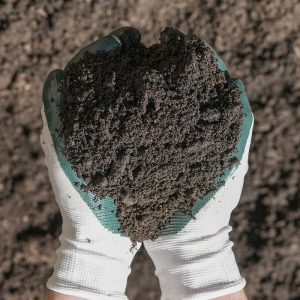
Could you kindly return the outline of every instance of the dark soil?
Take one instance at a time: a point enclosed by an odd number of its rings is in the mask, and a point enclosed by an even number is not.
[[[147,48],[138,41],[116,53],[96,55],[86,54],[83,59],[68,68],[61,88],[66,97],[59,110],[62,121],[61,133],[65,139],[64,152],[76,171],[87,183],[86,189],[103,198],[110,196],[114,199],[118,209],[117,214],[121,224],[121,232],[126,233],[135,242],[155,238],[168,223],[174,213],[180,211],[187,215],[192,215],[192,209],[197,201],[216,189],[218,177],[238,160],[235,157],[243,116],[239,89],[229,84],[223,71],[219,70],[214,53],[205,43],[194,35],[186,36],[174,29],[168,27],[160,34],[160,43]]]
[[[70,0],[45,1],[19,0],[10,1],[2,0],[0,4],[0,234],[0,299],[19,300],[44,299],[45,284],[55,259],[55,249],[58,245],[57,237],[60,231],[60,216],[48,178],[39,141],[39,134],[42,125],[40,113],[42,87],[49,71],[64,66],[81,47],[119,27],[131,25],[141,30],[144,44],[149,45],[158,40],[159,34],[166,26],[173,26],[185,33],[193,32],[202,37],[217,50],[228,66],[233,77],[242,79],[245,84],[255,117],[254,131],[249,160],[250,165],[240,203],[232,217],[233,230],[231,237],[235,243],[234,250],[243,275],[247,280],[246,291],[250,299],[275,300],[295,300],[300,298],[300,239],[299,235],[300,217],[300,140],[299,136],[300,128],[300,4],[298,0],[249,0],[208,1],[186,0],[158,1],[138,0],[92,1]],[[158,300],[160,293],[157,279],[153,274],[153,265],[144,250],[135,258],[127,289],[129,300]]]

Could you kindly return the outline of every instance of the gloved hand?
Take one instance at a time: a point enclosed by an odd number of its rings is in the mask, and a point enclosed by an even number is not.
[[[245,176],[248,169],[248,156],[254,120],[243,83],[241,81],[228,77],[229,81],[240,89],[244,115],[244,120],[241,131],[241,136],[237,146],[238,150],[237,156],[240,161],[239,165],[227,171],[223,177],[225,184],[214,195],[210,195],[200,201],[193,210],[194,220],[179,213],[173,217],[170,224],[164,229],[159,237],[153,241],[145,241],[144,245],[153,261],[156,268],[156,274],[159,279],[162,295],[162,300],[190,300],[211,299],[222,296],[232,294],[243,289],[246,283],[245,279],[241,277],[232,249],[233,244],[229,239],[229,232],[233,229],[229,225],[229,221],[232,210],[237,206],[241,193]],[[215,52],[216,59],[220,69],[226,72],[229,72],[223,61]]]
[[[58,88],[59,81],[63,78],[64,72],[59,69],[50,73],[44,87],[43,96],[44,107],[42,113],[44,124],[41,140],[52,186],[63,217],[63,230],[60,237],[61,245],[57,252],[57,259],[53,274],[46,285],[50,289],[65,294],[77,296],[86,299],[126,299],[124,293],[130,264],[140,243],[132,252],[130,239],[120,235],[118,231],[119,223],[115,215],[116,207],[111,199],[98,199],[95,195],[83,191],[81,187],[84,183],[72,169],[70,164],[63,156],[63,143],[58,134],[60,123],[57,109],[63,100]],[[178,213],[172,219],[170,224],[155,241],[146,241],[145,245],[156,267],[156,273],[159,278],[162,292],[162,299],[208,299],[234,292],[243,288],[246,282],[240,275],[235,261],[228,235],[230,228],[228,224],[231,212],[238,202],[247,168],[248,154],[251,137],[253,119],[245,91],[241,82],[232,80],[232,84],[238,85],[242,93],[242,100],[246,117],[243,125],[238,154],[241,163],[235,170],[231,170],[224,176],[225,186],[214,195],[201,200],[194,210],[195,220]],[[82,50],[69,63],[78,61],[84,52],[110,51],[118,48],[127,43],[136,43],[138,34],[134,29],[130,29],[131,34],[124,34],[125,28],[114,32],[100,41],[93,43]],[[228,71],[221,59],[216,55],[220,69]]]
[[[63,155],[63,142],[59,135],[60,120],[57,111],[59,104],[63,100],[58,88],[59,82],[64,76],[63,70],[55,70],[49,74],[43,90],[43,101],[42,116],[44,125],[41,135],[41,142],[45,155],[45,160],[53,190],[63,218],[62,233],[60,237],[61,246],[57,249],[57,258],[52,276],[46,284],[49,289],[62,294],[71,295],[91,300],[96,299],[126,299],[125,292],[128,276],[130,272],[130,265],[135,254],[140,245],[139,242],[133,250],[132,243],[128,237],[117,234],[119,223],[115,216],[116,208],[112,199],[99,199],[93,194],[84,192],[79,186],[84,183],[71,168],[70,164]],[[96,53],[100,51],[110,51],[121,47],[123,43],[134,42],[134,34],[138,34],[130,28],[133,41],[126,40],[127,27],[112,33],[108,36],[88,46],[82,50],[72,59],[70,63],[77,61],[85,51]]]

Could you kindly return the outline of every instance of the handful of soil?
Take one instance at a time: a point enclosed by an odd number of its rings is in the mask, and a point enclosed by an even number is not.
[[[204,42],[194,35],[186,36],[172,28],[166,28],[161,34],[159,43],[147,48],[138,40],[114,52],[94,55],[86,53],[82,59],[69,67],[61,87],[65,97],[65,101],[60,108],[60,116],[62,120],[62,134],[65,140],[65,154],[77,172],[88,183],[85,188],[101,198],[108,196],[113,198],[118,208],[117,215],[121,223],[120,231],[127,234],[134,241],[142,241],[146,239],[154,239],[168,223],[172,215],[178,211],[191,215],[192,208],[204,196],[218,188],[216,184],[218,178],[228,167],[237,162],[235,155],[243,118],[242,107],[239,88],[230,87],[225,74],[218,69],[214,53]]]

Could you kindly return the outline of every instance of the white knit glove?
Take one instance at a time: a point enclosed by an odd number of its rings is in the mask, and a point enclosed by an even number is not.
[[[252,124],[241,163],[234,173],[228,179],[225,184],[205,206],[196,214],[195,220],[191,220],[178,234],[164,235],[159,237],[153,241],[145,241],[144,244],[156,268],[156,274],[159,279],[162,295],[162,300],[190,300],[211,299],[236,292],[244,288],[246,281],[240,275],[232,249],[233,244],[229,239],[228,233],[232,230],[229,221],[231,213],[238,203],[243,185],[244,177],[248,168],[248,155],[251,138],[252,128]]]
[[[124,237],[113,233],[103,227],[68,179],[61,167],[56,154],[43,109],[42,114],[44,125],[41,135],[41,142],[45,155],[45,163],[48,169],[49,176],[63,219],[62,233],[60,237],[61,246],[57,249],[57,258],[52,276],[47,283],[47,287],[51,290],[64,294],[71,295],[91,300],[114,299],[126,299],[125,292],[127,282],[127,278],[130,272],[130,265],[135,254],[140,245],[131,251],[132,243],[128,237]]]

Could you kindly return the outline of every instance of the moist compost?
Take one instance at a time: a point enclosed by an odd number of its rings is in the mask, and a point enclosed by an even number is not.
[[[217,188],[217,179],[228,167],[237,162],[235,155],[243,117],[239,90],[229,84],[226,74],[218,69],[214,53],[202,40],[193,35],[186,36],[173,28],[167,28],[160,34],[160,43],[147,48],[140,41],[140,36],[124,45],[123,48],[108,54],[93,55],[86,53],[80,61],[66,70],[66,77],[61,87],[66,99],[59,110],[62,121],[62,135],[65,140],[65,154],[78,174],[87,182],[86,189],[96,194],[100,198],[111,196],[117,205],[117,215],[121,223],[120,231],[127,234],[134,241],[142,241],[146,239],[154,239],[168,223],[176,211],[192,216],[192,209],[197,201]]]
[[[235,155],[243,116],[239,90],[235,87],[230,87],[224,73],[218,69],[214,53],[206,44],[194,35],[186,36],[173,28],[167,28],[160,34],[160,43],[147,48],[140,42],[140,34],[136,31],[129,31],[123,35],[123,48],[108,54],[102,53],[94,55],[86,53],[80,61],[67,69],[65,80],[60,87],[66,99],[60,108],[60,116],[62,120],[62,134],[65,139],[65,154],[78,174],[88,182],[85,188],[101,198],[109,196],[113,198],[118,208],[117,215],[121,223],[120,231],[129,235],[132,241],[141,241],[155,238],[168,223],[172,215],[178,211],[191,215],[191,210],[199,199],[216,189],[217,179],[228,167],[237,162]]]

